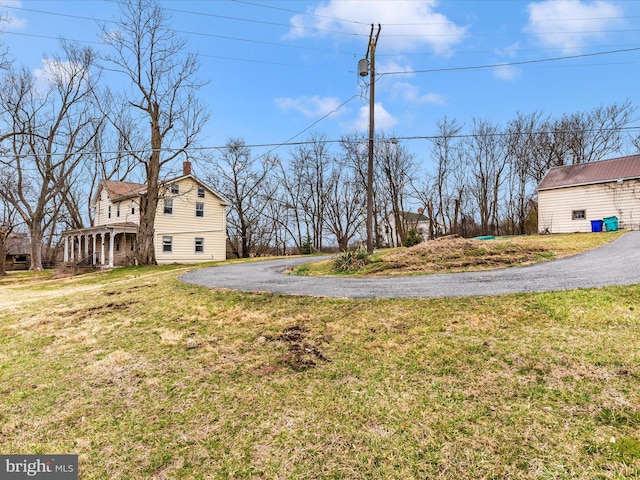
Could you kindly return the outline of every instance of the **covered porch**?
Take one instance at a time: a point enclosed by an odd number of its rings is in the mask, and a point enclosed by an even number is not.
[[[129,222],[119,223],[66,231],[62,234],[64,258],[65,263],[81,264],[111,268],[118,266],[130,265],[135,263],[135,248],[137,236],[137,224]]]

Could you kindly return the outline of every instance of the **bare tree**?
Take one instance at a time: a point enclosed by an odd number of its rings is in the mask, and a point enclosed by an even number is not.
[[[341,251],[346,251],[351,240],[355,237],[365,220],[363,215],[366,199],[353,171],[344,164],[340,163],[333,168],[328,184],[328,193],[326,201],[325,223],[327,231],[334,235]]]
[[[324,135],[313,134],[306,144],[299,147],[292,152],[291,164],[298,177],[294,182],[299,184],[301,199],[301,205],[306,224],[310,227],[314,249],[321,250],[323,245],[323,229],[325,221],[326,207],[326,201],[328,193],[328,180],[332,158]]]
[[[550,167],[583,163],[602,160],[613,154],[619,153],[622,149],[626,138],[622,130],[636,120],[636,109],[628,100],[621,104],[614,103],[608,106],[599,106],[590,112],[582,113],[565,114],[559,119],[541,121],[535,134],[535,141],[532,147],[535,154],[530,164],[529,175],[538,183]]]
[[[5,138],[4,145],[9,154],[0,160],[2,183],[0,194],[4,201],[12,206],[28,227],[31,239],[31,270],[42,270],[42,248],[44,235],[56,222],[70,188],[77,179],[77,168],[85,151],[91,146],[96,130],[92,128],[95,113],[91,108],[88,99],[98,78],[92,72],[95,56],[91,48],[81,48],[68,44],[63,44],[65,58],[55,57],[47,60],[48,78],[46,86],[39,85],[28,71],[9,72],[0,91],[0,102],[5,123],[11,125],[14,133],[10,138]]]
[[[384,192],[385,212],[393,217],[396,231],[394,233],[397,237],[399,245],[404,243],[410,225],[406,217],[407,203],[412,190],[412,182],[416,175],[416,166],[413,155],[403,145],[398,143],[396,139],[383,137],[377,138],[376,153],[376,166],[380,173],[379,183],[380,189]]]
[[[454,179],[454,172],[462,157],[462,147],[459,135],[463,127],[456,119],[450,120],[446,117],[436,123],[437,133],[433,140],[432,155],[436,163],[436,167],[431,180],[431,185],[421,190],[426,191],[432,191],[435,200],[431,200],[431,195],[421,195],[423,204],[433,211],[429,213],[430,225],[430,234],[432,238],[440,228],[445,232],[453,232],[458,222],[459,209],[455,208],[459,201],[457,196],[460,192],[455,188]],[[439,228],[434,229],[434,222]]]
[[[481,232],[485,234],[493,233],[498,235],[499,225],[499,212],[501,188],[505,180],[505,172],[507,165],[504,143],[499,127],[483,120],[474,119],[471,137],[467,140],[467,162],[471,179],[472,193],[475,199],[479,216]]]
[[[91,207],[91,202],[85,200],[94,198],[101,180],[136,181],[142,179],[131,179],[139,164],[130,152],[140,152],[144,150],[146,145],[145,138],[138,122],[132,115],[126,99],[121,95],[114,94],[108,89],[95,91],[92,100],[100,114],[95,126],[96,133],[90,154],[83,157],[82,168],[82,178],[83,188],[76,194],[85,201],[77,203],[77,216],[89,219],[89,224],[93,224],[94,211]]]
[[[147,190],[141,197],[137,258],[139,264],[147,265],[156,264],[154,244],[154,224],[159,195],[159,186],[161,170],[179,157],[188,156],[188,149],[194,144],[207,116],[201,104],[194,95],[203,84],[197,77],[199,65],[196,55],[187,52],[185,40],[178,37],[169,27],[169,19],[164,10],[151,0],[123,0],[119,2],[121,18],[116,22],[116,30],[102,26],[106,43],[112,48],[103,56],[105,68],[124,75],[131,83],[129,106],[139,114],[138,123],[149,126],[149,143],[145,153],[132,150],[127,151],[144,167]]]
[[[536,154],[538,150],[541,127],[544,123],[541,111],[526,115],[518,112],[517,118],[507,124],[505,138],[509,169],[507,195],[508,222],[512,225],[509,233],[526,234],[526,222],[531,212],[532,202],[537,182],[530,174],[532,167],[536,162]]]
[[[258,254],[257,247],[269,242],[264,239],[271,231],[266,213],[269,202],[273,197],[276,189],[276,182],[269,177],[278,160],[268,157],[258,159],[251,156],[250,150],[242,139],[229,139],[214,165],[214,171],[207,175],[208,182],[215,186],[231,203],[227,222],[230,245],[235,256],[248,258],[251,254]]]

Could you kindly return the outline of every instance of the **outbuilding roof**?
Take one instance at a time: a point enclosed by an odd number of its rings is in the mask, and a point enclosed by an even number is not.
[[[538,186],[538,191],[559,188],[611,182],[621,180],[640,179],[640,154],[612,159],[566,166],[553,167],[547,172]]]

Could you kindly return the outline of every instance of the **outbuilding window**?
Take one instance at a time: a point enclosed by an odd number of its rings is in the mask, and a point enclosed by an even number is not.
[[[572,219],[575,220],[581,220],[586,219],[586,211],[584,210],[573,210],[572,213]]]

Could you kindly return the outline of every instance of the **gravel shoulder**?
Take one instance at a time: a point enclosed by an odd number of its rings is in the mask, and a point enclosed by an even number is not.
[[[285,275],[284,271],[296,265],[318,261],[321,257],[290,258],[225,265],[191,271],[181,276],[182,281],[212,288],[223,288],[232,290],[338,298],[417,298],[481,296],[502,294],[565,290],[640,283],[640,232],[628,232],[620,238],[606,245],[578,255],[525,267],[519,267],[488,271],[384,278],[314,277]]]

